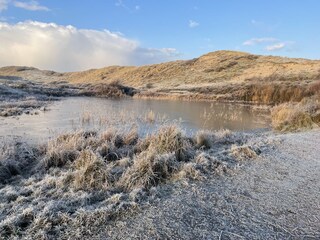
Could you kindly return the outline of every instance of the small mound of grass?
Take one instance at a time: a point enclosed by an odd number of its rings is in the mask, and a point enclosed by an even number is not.
[[[230,150],[233,157],[238,160],[243,160],[256,158],[258,156],[256,152],[249,146],[243,145],[245,146],[242,146],[232,145]]]
[[[122,176],[119,181],[119,186],[123,187],[128,190],[132,190],[136,188],[149,188],[156,185],[160,182],[162,182],[169,178],[173,172],[177,170],[177,162],[175,156],[171,154],[167,154],[159,155],[154,151],[144,151],[134,158],[133,165],[127,169],[127,170]]]
[[[107,188],[109,185],[108,181],[109,177],[107,166],[104,161],[97,157],[98,156],[89,150],[85,150],[80,153],[79,158],[74,162],[74,166],[76,170],[74,177],[73,185],[76,189],[91,190],[95,190]]]
[[[174,153],[178,161],[188,161],[188,159],[192,157],[193,153],[191,144],[189,140],[183,136],[183,134],[179,128],[175,126],[166,126],[159,130],[158,134],[153,135],[146,138],[142,145],[146,146],[150,149],[154,150],[157,154]]]
[[[275,130],[283,132],[288,132],[293,131],[291,132],[302,130],[315,128],[320,126],[320,99],[316,97],[307,98],[298,103],[285,103],[277,106],[273,108],[271,113],[272,119],[272,125]]]
[[[208,149],[212,147],[214,141],[213,136],[210,132],[206,131],[201,131],[197,132],[195,140],[197,148],[203,148]]]
[[[16,143],[4,144],[0,143],[0,183],[4,184],[10,181],[12,177],[19,175],[27,169],[30,164],[37,160],[38,151],[32,148],[25,144],[18,142]]]

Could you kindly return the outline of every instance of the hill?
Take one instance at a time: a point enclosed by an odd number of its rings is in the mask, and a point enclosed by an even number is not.
[[[78,72],[62,73],[58,73],[51,71],[42,71],[34,68],[24,67],[8,67],[0,68],[0,75],[8,77],[14,76],[31,80],[44,81],[66,81],[77,84],[89,83],[93,84],[100,83],[109,83],[117,81],[124,85],[137,88],[141,90],[139,97],[175,98],[210,99],[216,100],[218,99],[225,100],[250,101],[264,103],[274,103],[295,100],[299,101],[302,97],[314,94],[311,89],[317,84],[320,79],[320,60],[298,59],[270,56],[255,55],[243,52],[227,51],[216,51],[191,60],[169,62],[158,64],[135,67],[136,66],[111,66],[100,69],[94,69]]]
[[[229,51],[216,51],[191,60],[183,61],[179,61],[136,67],[123,67],[115,66],[81,72],[66,74],[67,79],[73,82],[95,82],[119,80],[125,84],[135,87],[142,87],[148,84],[152,84],[156,87],[164,88],[182,86],[184,87],[189,86],[212,85],[220,82],[224,83],[226,82],[239,83],[257,78],[269,78],[275,77],[279,80],[303,80],[320,78],[320,61],[315,61],[303,59],[294,59],[270,56],[262,56],[239,52]]]

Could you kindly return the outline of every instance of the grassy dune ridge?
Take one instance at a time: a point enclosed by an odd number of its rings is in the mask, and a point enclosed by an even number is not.
[[[157,133],[140,138],[134,128],[125,133],[113,129],[109,129],[103,132],[92,132],[81,131],[62,135],[46,144],[33,147],[18,143],[1,147],[0,176],[0,235],[6,238],[26,236],[32,236],[38,238],[75,236],[87,233],[123,213],[127,214],[138,207],[153,201],[161,196],[161,189],[164,183],[170,184],[185,179],[201,179],[229,174],[246,160],[257,158],[261,151],[271,143],[265,137],[258,140],[253,135],[226,131],[212,132],[204,131],[198,132],[194,137],[186,137],[183,132],[177,126],[165,126]]]
[[[28,67],[8,67],[0,68],[0,76],[7,78],[18,78],[42,82],[54,82],[65,81],[74,85],[89,84],[96,85],[98,89],[100,84],[110,84],[118,82],[125,86],[137,89],[132,94],[136,93],[134,97],[145,98],[199,100],[210,100],[231,101],[248,102],[262,104],[276,104],[291,101],[299,101],[303,98],[315,95],[314,86],[320,79],[320,61],[316,60],[286,58],[280,57],[255,55],[243,52],[227,51],[218,51],[209,53],[194,59],[142,66],[112,66],[100,69],[93,69],[79,72],[63,73],[58,73],[50,71],[43,71]]]

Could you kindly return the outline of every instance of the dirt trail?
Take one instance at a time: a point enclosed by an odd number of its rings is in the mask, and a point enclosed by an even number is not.
[[[276,136],[283,140],[273,148],[262,154],[261,158],[241,168],[231,176],[216,177],[203,181],[188,182],[166,187],[162,191],[171,191],[159,199],[157,203],[146,207],[134,214],[125,216],[121,219],[110,224],[98,234],[98,238],[125,239],[320,239],[320,130],[303,133],[291,134]]]

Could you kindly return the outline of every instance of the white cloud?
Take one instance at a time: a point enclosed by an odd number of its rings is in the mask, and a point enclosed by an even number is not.
[[[136,11],[138,11],[142,8],[138,5],[137,5],[130,7],[125,4],[123,0],[116,0],[115,5],[115,6],[123,8],[128,11],[132,13]]]
[[[8,8],[9,0],[0,0],[0,12],[1,12],[7,9]]]
[[[267,46],[266,49],[268,51],[277,51],[285,48],[286,47],[286,43],[278,43],[276,44]]]
[[[50,11],[48,10],[50,9],[45,6],[40,5],[37,1],[33,0],[32,0],[28,2],[16,1],[13,2],[14,6],[20,8],[31,11]]]
[[[248,46],[252,46],[257,44],[269,42],[269,43],[271,42],[275,42],[279,41],[275,38],[268,37],[266,38],[253,38],[248,40],[244,42],[243,41],[243,45]]]
[[[58,71],[75,71],[102,67],[110,65],[134,65],[149,64],[177,59],[178,54],[177,50],[170,48],[158,49],[142,48],[138,42],[124,37],[116,33],[111,32],[107,30],[101,31],[86,29],[78,29],[72,26],[62,26],[52,23],[46,23],[30,21],[11,24],[0,22],[0,37],[1,41],[0,48],[0,66],[17,65],[32,66],[44,69],[50,69]]]
[[[189,26],[190,28],[194,28],[200,25],[199,23],[193,20],[189,20]]]

